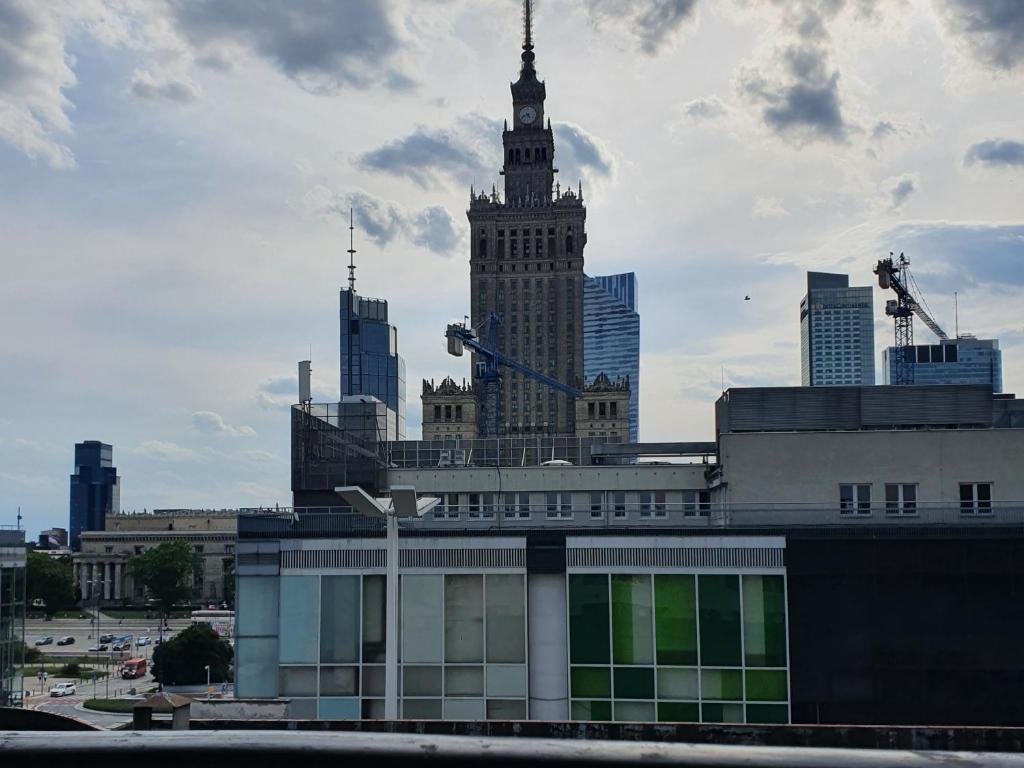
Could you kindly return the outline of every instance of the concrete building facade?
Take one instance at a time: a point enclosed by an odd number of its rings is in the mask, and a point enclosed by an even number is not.
[[[477,398],[472,386],[463,381],[460,386],[451,377],[447,377],[436,387],[433,381],[423,380],[422,401],[422,432],[424,440],[457,439],[471,439],[477,436]]]
[[[628,422],[628,441],[637,442],[639,437],[640,335],[640,317],[638,311],[638,288],[635,273],[628,273],[584,278],[584,377],[587,384],[592,384],[599,375],[604,374],[612,379],[628,379],[630,387]]]
[[[814,272],[807,272],[807,292],[800,303],[801,343],[801,382],[803,386],[871,385],[875,382],[873,316],[873,287],[850,287],[848,275]]]
[[[630,410],[632,398],[631,380],[627,377],[613,382],[607,375],[600,373],[584,389],[581,397],[576,400],[576,434],[581,437],[607,437],[609,442],[630,442],[631,422]]]

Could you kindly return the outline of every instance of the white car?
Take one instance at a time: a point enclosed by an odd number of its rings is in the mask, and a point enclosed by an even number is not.
[[[148,636],[142,636],[137,639],[136,643],[136,647],[143,647],[151,644],[151,638]]]
[[[50,689],[50,697],[61,697],[76,694],[76,687],[74,682],[62,682],[57,684]]]

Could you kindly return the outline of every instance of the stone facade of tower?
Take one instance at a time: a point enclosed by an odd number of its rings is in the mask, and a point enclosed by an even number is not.
[[[492,312],[497,316],[496,343],[497,350],[521,364],[581,390],[583,386],[583,280],[586,212],[580,191],[562,191],[554,182],[554,143],[549,121],[545,126],[545,86],[535,73],[533,48],[528,23],[520,76],[511,86],[513,121],[503,132],[504,160],[504,193],[472,194],[468,215],[471,231],[471,321],[474,328],[487,329]],[[504,435],[574,434],[575,407],[572,398],[507,368],[502,370],[500,433]],[[481,437],[493,433],[493,414],[481,423]]]
[[[630,382],[628,377],[613,381],[605,373],[600,373],[591,384],[584,388],[581,398],[576,400],[576,436],[581,437],[605,437],[609,443],[622,443],[629,442],[630,423],[629,418],[630,390]]]
[[[422,401],[423,413],[422,422],[423,440],[457,439],[471,439],[477,436],[477,399],[472,387],[464,381],[460,387],[451,377],[447,377],[439,384],[435,386],[433,381],[423,381]]]

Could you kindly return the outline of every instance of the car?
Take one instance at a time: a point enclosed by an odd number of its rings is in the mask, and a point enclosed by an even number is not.
[[[40,646],[49,645],[53,644],[54,639],[51,635],[46,637],[42,637],[38,639],[35,643],[36,646]]]
[[[71,636],[66,636],[58,640],[56,644],[59,646],[65,646],[70,645],[75,643],[75,638]]]
[[[151,644],[151,638],[148,636],[142,636],[137,639],[136,643],[136,647],[143,647]]]
[[[112,650],[118,652],[131,650],[131,645],[130,641],[122,641],[113,643]]]
[[[90,652],[106,652],[109,646],[106,644],[100,643],[102,644],[96,644],[92,646],[87,650]]]
[[[111,634],[104,634],[99,637],[99,643],[103,644],[104,643],[109,643],[115,640],[115,635]]]
[[[74,682],[62,682],[57,684],[50,689],[50,697],[61,697],[76,694],[76,687]]]

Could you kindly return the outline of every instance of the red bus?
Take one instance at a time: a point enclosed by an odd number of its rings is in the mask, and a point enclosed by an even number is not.
[[[122,679],[138,679],[145,676],[147,669],[147,661],[143,658],[134,658],[126,661],[123,666],[122,671]]]

